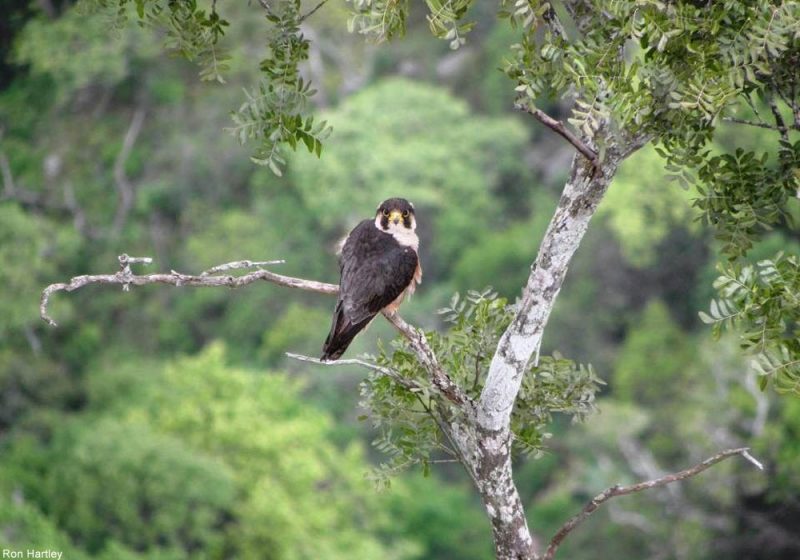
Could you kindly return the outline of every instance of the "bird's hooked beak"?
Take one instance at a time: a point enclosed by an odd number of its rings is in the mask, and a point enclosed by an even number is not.
[[[394,223],[395,225],[399,224],[402,220],[403,219],[402,214],[402,212],[398,210],[393,210],[389,215],[389,221]]]

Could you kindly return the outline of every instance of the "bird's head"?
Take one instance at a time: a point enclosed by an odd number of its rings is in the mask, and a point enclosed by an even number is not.
[[[390,198],[381,203],[378,207],[376,212],[375,223],[376,227],[389,233],[394,233],[413,232],[416,228],[415,213],[413,204],[406,200],[401,198]]]

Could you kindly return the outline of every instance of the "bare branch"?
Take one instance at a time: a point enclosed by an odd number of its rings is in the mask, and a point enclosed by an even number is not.
[[[458,385],[454,383],[440,365],[433,351],[428,344],[423,331],[406,323],[398,314],[383,312],[384,316],[407,338],[422,364],[431,376],[432,383],[451,401],[461,405],[468,404],[472,407],[473,403]]]
[[[341,359],[334,361],[323,361],[319,359],[303,355],[287,352],[286,356],[290,358],[319,365],[326,366],[358,365],[377,372],[390,378],[407,389],[412,390],[418,390],[423,388],[413,380],[404,377],[394,370],[387,368],[359,359]]]
[[[522,100],[518,100],[514,105],[515,109],[523,111],[531,115],[543,124],[564,138],[571,144],[597,169],[600,165],[598,154],[571,131],[565,127],[563,123],[551,117],[539,109]]]
[[[558,548],[566,537],[581,523],[600,507],[605,502],[615,497],[639,492],[666,485],[698,475],[712,466],[724,460],[737,455],[742,456],[760,468],[764,467],[749,454],[749,448],[737,448],[722,451],[687,469],[655,479],[627,486],[616,485],[607,489],[593,498],[580,512],[568,520],[558,531],[552,539],[541,560],[552,560]]]
[[[776,128],[780,133],[782,139],[785,143],[789,143],[788,134],[788,130],[775,100],[772,96],[769,96],[767,100],[772,113],[776,124]]]
[[[241,261],[235,261],[215,266],[201,273],[201,276],[205,276],[231,270],[235,270],[247,268],[259,268],[265,266],[281,264],[285,264],[286,260],[256,261],[243,260]]]
[[[117,208],[112,227],[112,232],[118,234],[124,226],[134,201],[134,188],[125,172],[125,166],[144,122],[145,112],[144,107],[139,107],[135,111],[119,152],[113,166],[113,174],[116,188],[119,196]]]
[[[745,125],[767,129],[774,130],[779,130],[777,126],[768,123],[758,122],[751,121],[734,117],[723,117],[722,120],[726,122]]]
[[[281,275],[262,268],[244,275],[218,274],[223,272],[280,263],[285,261],[236,261],[216,266],[198,275],[188,275],[173,270],[168,273],[160,273],[141,275],[134,274],[129,265],[136,264],[150,264],[153,260],[148,257],[131,257],[124,254],[119,256],[120,269],[116,274],[93,275],[84,275],[71,278],[69,282],[51,284],[43,290],[40,302],[40,317],[51,326],[57,326],[56,322],[47,314],[49,300],[53,293],[60,291],[70,292],[91,284],[104,284],[119,285],[127,292],[131,286],[139,286],[151,284],[166,284],[178,287],[184,286],[201,287],[221,287],[237,288],[261,281],[265,281],[286,287],[330,295],[337,294],[339,289],[338,285]],[[441,367],[423,332],[407,323],[397,314],[383,312],[384,315],[395,328],[409,340],[412,348],[431,377],[432,384],[450,400],[458,405],[471,404],[470,400]]]
[[[318,11],[322,6],[326,4],[328,0],[321,0],[317,5],[305,14],[301,16],[299,21],[302,22],[304,21]]]
[[[138,275],[131,272],[130,264],[148,264],[153,261],[148,257],[139,258],[122,255],[119,258],[121,270],[114,274],[94,275],[84,275],[71,278],[68,283],[58,283],[49,285],[43,290],[40,303],[40,317],[52,326],[57,326],[56,322],[47,314],[47,305],[52,294],[59,291],[70,292],[91,284],[102,284],[121,285],[125,291],[132,285],[137,286],[152,284],[166,284],[175,286],[212,287],[224,286],[234,288],[245,286],[260,281],[265,281],[284,286],[325,294],[338,294],[338,285],[280,275],[264,269],[238,276],[230,275],[191,275],[175,272]]]
[[[129,269],[130,264],[142,264],[147,265],[152,264],[153,260],[151,257],[131,257],[127,254],[123,254],[118,257],[119,264],[124,268]]]
[[[742,457],[743,457],[751,463],[758,469],[763,471],[764,467],[762,463],[753,457],[749,452],[749,448],[744,448],[741,452]]]

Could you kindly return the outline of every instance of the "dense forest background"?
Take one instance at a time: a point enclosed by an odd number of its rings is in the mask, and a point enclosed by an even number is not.
[[[61,325],[53,330],[37,317],[41,288],[78,274],[114,271],[119,253],[154,257],[153,270],[197,272],[225,261],[286,259],[275,271],[336,282],[335,243],[384,198],[401,195],[416,203],[425,279],[402,314],[427,329],[439,326],[436,313],[455,293],[490,286],[512,300],[519,292],[566,175],[573,148],[551,132],[512,112],[513,85],[498,69],[515,35],[505,22],[496,23],[492,4],[477,4],[469,43],[455,52],[429,35],[424,15],[412,16],[406,40],[377,47],[346,31],[346,4],[328,3],[303,26],[314,42],[305,73],[318,89],[319,114],[334,127],[321,158],[294,153],[282,178],[248,161],[249,151],[223,130],[259,72],[254,63],[263,47],[257,5],[240,2],[227,8],[231,25],[222,44],[232,57],[225,84],[202,82],[193,64],[164,54],[161,35],[134,24],[116,28],[114,14],[79,11],[67,0],[6,0],[0,32],[0,547],[61,549],[65,559],[174,560],[188,558],[472,560],[492,558],[491,533],[479,502],[459,465],[437,464],[429,476],[413,470],[385,484],[370,473],[385,458],[371,447],[371,426],[359,418],[359,369],[314,367],[285,359],[285,351],[317,355],[329,326],[332,299],[263,284],[236,291],[150,287],[124,292],[98,286],[55,296],[51,313]],[[549,534],[594,494],[612,484],[651,478],[686,466],[725,447],[748,445],[767,468],[763,474],[730,461],[682,485],[620,499],[588,521],[564,546],[564,559],[800,558],[800,400],[761,392],[733,337],[715,341],[697,316],[713,295],[715,240],[696,219],[692,193],[667,180],[656,151],[645,149],[625,164],[613,184],[572,267],[548,330],[544,348],[593,365],[605,381],[596,414],[583,424],[555,421],[553,445],[539,456],[519,456],[515,476],[535,533]],[[377,320],[348,353],[370,353],[396,333]],[[778,229],[750,253],[753,261],[800,242]],[[719,137],[755,146],[774,141],[767,130],[739,128]]]

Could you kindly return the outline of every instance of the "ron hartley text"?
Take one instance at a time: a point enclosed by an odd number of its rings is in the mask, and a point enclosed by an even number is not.
[[[2,559],[49,559],[60,560],[64,552],[47,549],[30,549],[22,550],[2,549]]]

